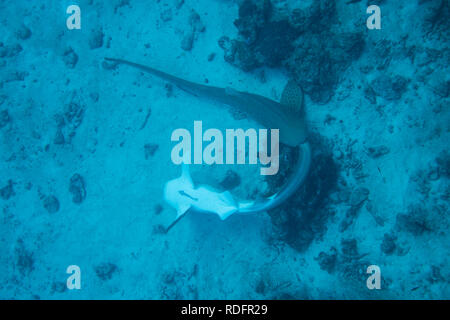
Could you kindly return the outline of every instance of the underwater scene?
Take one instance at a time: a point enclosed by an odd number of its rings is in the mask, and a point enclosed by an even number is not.
[[[240,299],[323,300],[346,299],[450,299],[450,149],[450,5],[448,0],[153,0],[0,1],[0,295],[0,299],[148,299],[155,300]]]

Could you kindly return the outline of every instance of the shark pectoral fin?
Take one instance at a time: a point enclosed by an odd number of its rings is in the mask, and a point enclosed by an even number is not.
[[[192,202],[196,200],[190,196],[194,189],[193,183],[189,173],[189,169],[188,165],[182,165],[182,173],[180,177],[169,181],[165,184],[164,189],[164,198],[167,203],[176,210],[177,214],[175,219],[166,230],[167,233],[185,214],[192,206]]]
[[[234,213],[238,210],[234,199],[229,191],[226,191],[219,194],[220,198],[223,204],[223,205],[216,210],[216,212],[219,216],[221,220],[224,220]]]
[[[177,216],[173,222],[166,228],[166,233],[177,223],[178,223],[185,214],[191,207],[190,205],[182,205],[178,207],[177,212]]]
[[[178,206],[177,211],[177,215],[176,219],[177,219],[186,213],[191,207],[191,205],[187,204],[182,204]]]
[[[225,207],[221,208],[215,212],[219,215],[219,216],[221,220],[224,220],[234,213],[238,211],[237,207],[231,206],[229,207]]]
[[[235,206],[235,201],[233,197],[229,191],[225,191],[221,193],[220,194],[220,198],[226,203],[228,203],[234,206]]]

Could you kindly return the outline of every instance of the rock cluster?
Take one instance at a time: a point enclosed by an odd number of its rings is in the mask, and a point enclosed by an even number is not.
[[[304,183],[294,195],[280,207],[270,210],[269,212],[275,233],[279,239],[299,251],[305,251],[313,240],[321,237],[326,230],[326,220],[334,214],[329,205],[329,196],[336,189],[339,170],[324,139],[320,136],[312,135],[310,138],[312,149],[315,150],[312,161],[313,165],[307,178]],[[276,175],[268,180],[270,195],[278,191],[291,173],[293,163],[296,156],[292,149],[282,146],[280,153],[280,172]]]
[[[325,103],[330,100],[340,79],[340,75],[347,69],[354,60],[358,59],[364,50],[365,42],[363,34],[359,32],[348,33],[331,27],[336,20],[336,5],[334,0],[325,0],[313,1],[309,7],[302,9],[297,8],[287,13],[274,9],[270,0],[260,1],[244,0],[239,7],[239,17],[234,23],[239,32],[238,38],[234,39],[224,36],[219,39],[219,45],[224,51],[224,59],[245,71],[251,71],[261,66],[276,67],[284,66],[294,78],[310,96],[313,101],[320,103]]]

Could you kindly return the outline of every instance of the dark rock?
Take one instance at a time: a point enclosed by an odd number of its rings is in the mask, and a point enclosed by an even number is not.
[[[370,147],[366,151],[369,157],[370,156],[372,158],[377,158],[387,154],[390,152],[390,149],[387,147],[383,145],[380,146]]]
[[[396,220],[396,227],[401,230],[405,230],[415,236],[419,236],[423,234],[423,233],[427,231],[431,231],[427,217],[428,214],[426,209],[419,205],[412,205],[408,208],[408,212],[405,214],[398,214]]]
[[[159,215],[163,210],[163,208],[161,204],[156,204],[158,205],[155,205],[154,209],[154,213],[157,215]]]
[[[89,93],[91,94],[89,95],[93,102],[98,102],[99,98],[99,93],[97,92],[91,92],[93,93]]]
[[[189,27],[185,32],[181,42],[181,48],[186,51],[190,51],[193,47],[194,41],[195,40],[197,39],[198,33],[203,32],[205,31],[205,27],[201,19],[199,14],[193,10],[192,10],[190,15],[189,18]]]
[[[233,22],[245,42],[249,44],[253,44],[256,40],[258,31],[267,20],[268,16],[270,13],[270,3],[267,1],[260,1],[244,0],[241,4],[239,8],[239,18]]]
[[[194,32],[204,32],[206,28],[205,27],[205,26],[201,20],[200,16],[197,12],[193,11],[192,11],[189,17],[189,23],[191,27]]]
[[[52,283],[52,290],[53,292],[62,293],[67,290],[67,284],[61,281],[57,281]]]
[[[333,34],[312,36],[306,37],[297,43],[296,47],[293,53],[286,63],[286,66],[293,75],[296,81],[311,98],[314,102],[325,103],[329,101],[334,94],[335,89],[340,79],[340,75],[348,68],[353,61],[359,58],[364,48],[365,42],[362,33],[343,33],[338,35]]]
[[[342,239],[341,241],[342,253],[345,258],[351,259],[358,258],[359,256],[358,250],[357,247],[357,243],[356,239]]]
[[[121,8],[126,6],[130,8],[132,8],[131,3],[130,5],[130,0],[121,0],[118,2],[117,3],[114,8],[114,13],[118,13],[116,12]],[[93,0],[90,0],[90,4],[94,3],[93,2]]]
[[[219,40],[219,44],[224,50],[224,59],[228,62],[233,63],[240,68],[246,71],[250,71],[264,64],[271,66],[279,66],[285,58],[287,58],[292,50],[292,41],[298,36],[297,32],[290,24],[287,19],[274,21],[269,20],[271,9],[270,1],[263,1],[257,2],[246,0],[241,3],[239,10],[239,17],[234,23],[239,31],[240,38],[230,42],[228,38],[224,37]],[[228,43],[224,43],[225,38]]]
[[[358,284],[364,283],[365,284],[368,276],[367,272],[367,268],[371,263],[357,259],[347,260],[349,261],[340,266],[340,276],[345,279],[354,282]],[[384,287],[383,285],[382,283],[382,287]]]
[[[350,207],[349,210],[348,208],[344,217],[339,226],[339,232],[341,232],[341,233],[347,230],[353,223],[356,217],[359,210],[359,208],[357,207]]]
[[[20,71],[16,70],[6,74],[5,78],[5,82],[24,81],[24,79],[30,74],[26,71]]]
[[[432,82],[432,89],[435,94],[442,98],[448,98],[450,94],[450,81],[447,80],[447,81],[440,79],[434,79],[436,80]]]
[[[314,102],[324,103],[330,100],[340,79],[340,76],[353,61],[359,58],[364,49],[365,39],[363,33],[337,33],[332,26],[336,21],[336,5],[334,0],[325,0],[313,1],[309,7],[303,10],[295,9],[289,14],[278,12],[274,14],[270,1],[256,1],[246,0],[241,2],[239,9],[239,17],[234,23],[240,33],[238,39],[232,40],[222,37],[219,43],[224,50],[224,59],[245,71],[250,71],[265,65],[272,67],[284,65],[293,76],[295,80],[311,97]]]
[[[441,269],[437,266],[433,266],[435,265],[431,266],[431,271],[427,277],[429,282],[431,283],[435,283],[446,282],[446,279],[442,276],[441,271]]]
[[[370,193],[368,189],[363,187],[359,187],[352,192],[350,200],[350,205],[354,207],[361,207],[364,201],[366,201],[368,198],[369,193]]]
[[[102,263],[93,268],[97,276],[102,280],[110,280],[113,276],[118,270],[118,267],[114,264],[107,262],[109,263]]]
[[[390,255],[394,252],[396,248],[396,244],[395,242],[397,238],[395,235],[387,233],[385,233],[383,239],[381,246],[381,251],[387,255]]]
[[[101,48],[103,45],[104,34],[102,30],[100,29],[96,29],[90,33],[89,46],[91,50]]]
[[[74,203],[79,204],[83,202],[86,197],[85,181],[84,180],[82,176],[78,174],[74,174],[70,179],[69,192],[72,193],[72,200]]]
[[[436,159],[436,163],[438,166],[438,168],[439,174],[447,178],[449,178],[450,176],[450,154],[449,152],[445,150],[440,153]]]
[[[383,70],[387,68],[390,63],[392,59],[392,55],[391,50],[394,46],[394,42],[384,39],[377,42],[374,47],[374,57],[376,66],[378,70]]]
[[[380,5],[386,2],[386,0],[367,0],[367,6],[374,5]],[[421,1],[425,1],[423,0],[419,0],[419,2]],[[426,1],[428,0],[424,0]]]
[[[63,55],[62,59],[66,66],[73,69],[76,65],[78,61],[78,56],[73,49],[69,47],[68,50],[67,48],[63,54]]]
[[[54,140],[54,144],[59,145],[61,145],[65,143],[65,140],[64,135],[61,128],[58,128],[56,132]]]
[[[350,190],[346,189],[343,189],[345,190],[341,190],[338,194],[338,197],[339,201],[344,202],[348,202],[350,199],[351,194]]]
[[[448,18],[450,15],[450,4],[448,0],[436,0],[432,2],[432,6],[431,10],[428,14],[427,18],[425,19],[425,23],[426,29],[430,30],[431,32],[436,33],[443,36],[442,41],[449,41],[449,35],[448,30],[450,30],[450,19]]]
[[[336,248],[332,247],[329,253],[321,252],[320,252],[318,257],[314,259],[317,260],[321,269],[331,274],[335,269],[337,261],[337,257],[338,257]]]
[[[257,55],[252,49],[252,48],[242,41],[235,41],[231,43],[234,45],[234,55],[233,64],[243,70],[248,72],[262,66],[261,59],[258,59]]]
[[[0,189],[0,196],[3,200],[7,200],[14,196],[15,194],[13,186],[14,184],[12,180],[8,180],[8,184]]]
[[[16,45],[5,46],[1,45],[0,48],[0,58],[11,58],[17,56],[23,49],[21,45],[19,44],[14,44]]]
[[[181,42],[181,49],[183,49],[185,51],[190,51],[193,47],[194,37],[194,33],[191,29],[184,34],[184,35]]]
[[[1,129],[7,125],[10,121],[11,120],[9,115],[8,110],[2,110],[0,113],[0,129]]]
[[[257,284],[255,288],[255,291],[256,293],[264,295],[266,291],[266,287],[267,287],[265,283],[264,279],[260,279]]]
[[[55,196],[51,195],[50,196],[46,196],[43,201],[43,205],[47,212],[52,214],[58,212],[60,208],[60,204],[58,199]]]
[[[365,98],[367,98],[371,104],[376,104],[376,94],[372,87],[368,86],[364,89],[364,94]]]
[[[171,97],[174,95],[174,86],[172,84],[168,83],[166,83],[165,86],[166,93],[166,97],[170,98]]]
[[[184,0],[176,0],[176,4],[175,6],[178,11],[184,4]]]
[[[172,11],[169,7],[169,9],[167,9],[161,12],[160,17],[163,22],[167,22],[171,20],[172,20]]]
[[[220,183],[221,187],[227,190],[231,190],[231,189],[235,188],[241,184],[241,179],[240,177],[235,171],[231,170],[227,170],[226,175],[222,181]]]
[[[229,40],[231,39],[223,35],[218,41],[219,46],[224,50],[224,60],[229,63],[233,63],[235,59],[236,49],[236,41],[234,40]]]
[[[253,50],[264,58],[264,60],[260,62],[272,67],[276,67],[281,65],[282,61],[289,57],[293,49],[293,45],[292,43],[298,36],[294,28],[291,27],[287,20],[283,20],[281,21],[271,22],[265,23],[259,31]]]
[[[382,97],[387,100],[399,100],[402,96],[405,91],[406,91],[408,82],[407,79],[401,76],[397,75],[393,77],[390,77],[384,74],[374,79],[371,83],[371,86],[376,94]]]
[[[16,262],[16,266],[22,276],[28,275],[34,268],[34,260],[33,253],[26,249],[24,243],[22,239],[18,239],[17,242],[15,250]]]
[[[307,31],[308,31],[314,34],[319,34],[330,29],[332,25],[336,19],[336,1],[332,0],[320,0],[316,1],[313,1],[311,6],[305,10],[306,12],[305,17],[307,21]]]
[[[148,143],[144,145],[145,154],[145,158],[146,160],[150,158],[151,156],[152,158],[158,149],[160,147],[156,144],[155,144]]]
[[[64,114],[65,119],[67,124],[70,124],[72,130],[74,130],[80,126],[83,120],[84,114],[84,107],[76,102],[72,102],[67,105],[66,106],[66,110]]]
[[[355,220],[360,209],[364,203],[368,198],[369,190],[365,188],[358,188],[352,192],[350,199],[350,203],[351,207],[346,211],[346,214],[339,227],[339,232],[344,232],[348,227],[352,225]]]
[[[321,237],[326,230],[326,220],[334,214],[333,210],[328,206],[330,194],[335,191],[337,184],[338,168],[324,139],[317,135],[310,135],[311,148],[317,152],[313,155],[312,162],[309,174],[302,186],[295,192],[293,196],[282,205],[268,212],[276,233],[280,240],[284,241],[293,248],[301,252],[307,249],[310,244],[313,240]],[[294,149],[282,145],[280,151],[280,170],[278,174],[267,179],[270,190],[270,194],[276,193],[289,177],[297,156]]]
[[[16,34],[19,39],[24,40],[25,40],[31,37],[32,33],[30,29],[24,25],[21,25],[19,29],[18,29]]]
[[[208,55],[208,60],[209,62],[213,61],[216,55],[215,53],[212,53]]]
[[[438,166],[433,165],[428,169],[427,176],[430,181],[435,181],[439,180],[440,176],[440,171]]]

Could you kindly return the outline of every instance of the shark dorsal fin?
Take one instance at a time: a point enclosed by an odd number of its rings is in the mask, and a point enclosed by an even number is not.
[[[303,111],[303,91],[299,85],[293,80],[289,80],[284,89],[281,98],[280,103],[281,107],[285,109],[285,111],[299,115],[301,115]]]

